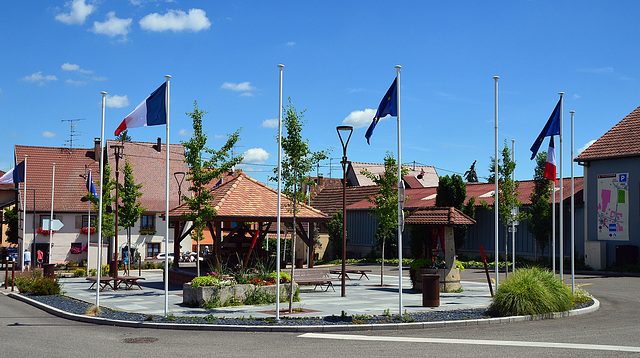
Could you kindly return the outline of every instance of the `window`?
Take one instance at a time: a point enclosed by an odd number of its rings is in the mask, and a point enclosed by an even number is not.
[[[82,227],[87,227],[90,225],[87,225],[89,216],[87,215],[83,215],[82,218]],[[97,222],[96,217],[95,215],[91,215],[91,227],[97,227]]]
[[[146,244],[147,250],[147,256],[148,258],[152,258],[156,256],[159,252],[160,254],[160,243],[148,243]]]
[[[155,230],[155,216],[153,215],[141,215],[141,230]]]

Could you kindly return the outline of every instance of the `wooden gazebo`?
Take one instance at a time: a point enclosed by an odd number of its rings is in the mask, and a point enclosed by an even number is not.
[[[233,256],[238,257],[244,260],[252,252],[256,255],[265,254],[262,250],[262,244],[267,235],[284,229],[284,225],[277,229],[277,191],[251,178],[241,171],[237,176],[219,186],[212,189],[213,198],[211,204],[217,215],[207,219],[207,225],[209,233],[213,239],[213,254],[216,266]],[[314,256],[314,244],[311,224],[326,222],[330,219],[327,215],[305,204],[299,203],[297,210],[295,231],[297,235],[309,248],[309,265],[312,266]],[[182,204],[169,212],[170,221],[174,222],[175,237],[180,239],[174,241],[174,252],[179,252],[179,242],[190,232],[189,228],[184,229],[188,221],[185,216],[190,210],[187,204]],[[281,204],[281,223],[289,226],[289,230],[293,231],[292,225],[293,219],[293,204],[283,194]]]

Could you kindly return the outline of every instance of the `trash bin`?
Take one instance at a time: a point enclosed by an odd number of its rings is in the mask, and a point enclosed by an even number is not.
[[[113,277],[117,277],[118,275],[118,262],[114,260],[113,260],[109,262],[109,276]]]
[[[423,304],[421,304],[425,307],[437,307],[440,305],[439,298],[440,291],[439,288],[439,280],[440,276],[437,274],[421,274],[422,284]]]
[[[304,266],[304,259],[302,258],[296,258],[295,265],[296,263],[296,268],[303,268]]]
[[[44,264],[43,265],[43,276],[46,278],[54,279],[55,277],[55,272],[54,274],[55,268],[55,264],[52,264],[46,263]]]

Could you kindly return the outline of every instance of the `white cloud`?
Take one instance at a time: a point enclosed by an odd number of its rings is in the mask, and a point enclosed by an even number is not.
[[[12,132],[10,135],[10,137],[16,138],[21,136],[22,134],[22,132]]]
[[[61,13],[55,16],[55,19],[66,24],[71,25],[78,25],[83,24],[88,16],[94,11],[95,7],[91,4],[86,4],[84,0],[73,0],[73,1],[65,3],[65,7],[70,9],[70,13]]]
[[[269,154],[264,149],[260,148],[251,148],[243,153],[243,163],[250,164],[263,164],[269,158]]]
[[[61,67],[62,70],[67,71],[76,71],[82,73],[89,74],[94,72],[90,70],[85,70],[80,68],[80,66],[76,64],[64,63]]]
[[[221,134],[216,134],[214,135],[214,139],[217,139],[215,140],[225,138],[228,136]]]
[[[110,37],[121,36],[125,39],[129,32],[129,28],[132,22],[132,18],[125,19],[117,18],[114,11],[112,11],[107,14],[107,19],[103,22],[99,22],[95,21],[93,27],[91,31],[97,34],[101,34],[106,35]]]
[[[261,126],[265,128],[277,128],[278,126],[278,119],[267,119],[262,122]]]
[[[287,42],[287,46],[295,46],[296,44],[295,42],[291,41],[289,42]]]
[[[140,27],[145,30],[159,32],[170,30],[176,32],[188,30],[189,31],[196,32],[208,29],[211,25],[211,23],[207,17],[205,11],[201,9],[190,9],[188,13],[180,10],[169,10],[164,16],[157,13],[153,13],[146,16],[139,21]]]
[[[577,150],[577,154],[579,155],[581,153],[585,150],[595,142],[596,142],[596,140],[592,140],[588,142],[583,146]]]
[[[22,80],[24,81],[38,83],[42,85],[43,84],[47,81],[56,81],[57,77],[54,75],[42,75],[42,71],[40,71],[27,76],[25,76]]]
[[[130,103],[127,96],[126,95],[122,96],[118,95],[107,95],[106,98],[105,105],[110,108],[122,108],[128,106]]]
[[[357,110],[352,112],[343,120],[342,125],[350,125],[355,128],[359,128],[367,126],[370,124],[374,116],[375,116],[376,110],[372,109],[366,109],[363,111]]]
[[[577,99],[581,98],[581,96],[577,94],[574,94],[573,97],[573,99]]]
[[[192,135],[192,131],[187,129],[181,129],[178,134],[183,137],[190,137]]]
[[[254,97],[254,94],[250,92],[245,92],[241,94],[240,93],[240,97]]]
[[[52,138],[58,136],[58,134],[48,131],[44,131],[41,133],[42,137],[47,138]]]
[[[65,82],[72,85],[79,86],[86,86],[88,83],[85,81],[77,81],[69,79],[68,78]]]
[[[613,73],[613,67],[604,67],[600,68],[583,68],[576,70],[579,72],[592,73],[596,74]]]
[[[221,87],[222,89],[226,89],[234,91],[252,91],[256,89],[255,87],[251,86],[250,82],[234,83],[228,82],[224,82]]]

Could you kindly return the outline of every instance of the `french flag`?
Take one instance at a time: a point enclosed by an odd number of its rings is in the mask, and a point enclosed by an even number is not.
[[[166,94],[167,84],[165,82],[141,103],[125,118],[115,131],[115,136],[117,136],[126,129],[147,126],[161,125],[166,124],[167,119],[166,112]]]
[[[25,176],[25,165],[24,160],[15,167],[4,174],[0,179],[0,184],[7,184],[24,182]]]
[[[554,140],[553,135],[550,139],[544,171],[543,176],[548,179],[553,181],[555,184],[556,180],[556,158],[555,153]]]

